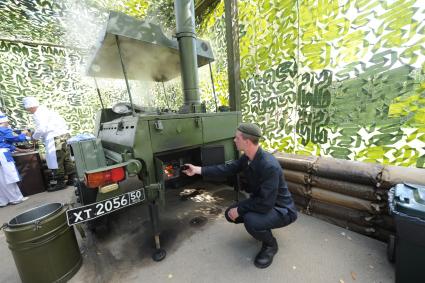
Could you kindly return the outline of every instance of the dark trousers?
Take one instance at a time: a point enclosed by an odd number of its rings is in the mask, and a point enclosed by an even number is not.
[[[288,213],[286,209],[276,208],[271,209],[270,211],[264,214],[253,212],[247,212],[244,216],[240,216],[234,221],[231,220],[228,215],[228,211],[232,208],[239,206],[235,204],[227,208],[225,212],[225,216],[227,220],[232,223],[238,224],[243,223],[247,231],[251,236],[260,241],[270,246],[276,245],[275,239],[272,234],[271,229],[280,228],[286,226],[295,221],[297,215],[293,215],[290,213]]]
[[[71,159],[71,155],[69,147],[68,147],[66,142],[70,137],[69,133],[64,135],[60,136],[54,138],[56,150],[56,155],[58,166],[58,168],[59,169],[55,170],[55,178],[59,179],[63,179],[65,177],[63,176],[71,175],[75,174],[75,167],[74,163]]]

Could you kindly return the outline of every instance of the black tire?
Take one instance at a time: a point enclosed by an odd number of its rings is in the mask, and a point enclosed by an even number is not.
[[[387,247],[387,257],[390,262],[393,263],[395,262],[395,246],[396,240],[395,235],[390,235],[388,240]]]
[[[162,261],[166,256],[166,251],[164,249],[160,248],[161,249],[156,249],[154,253],[152,255],[152,259],[157,262]]]
[[[92,232],[98,237],[102,238],[109,234],[110,229],[109,216],[110,215],[106,215],[101,217],[91,220],[87,222],[87,228]]]

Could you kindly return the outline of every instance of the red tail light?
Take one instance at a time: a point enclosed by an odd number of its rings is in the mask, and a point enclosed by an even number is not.
[[[99,172],[94,173],[86,174],[85,179],[86,186],[90,188],[97,188],[101,186],[113,183],[116,183],[123,180],[125,177],[125,172],[124,167],[119,167],[110,170]]]

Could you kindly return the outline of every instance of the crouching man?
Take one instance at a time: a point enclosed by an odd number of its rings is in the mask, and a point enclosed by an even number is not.
[[[248,233],[256,239],[262,242],[262,247],[255,259],[254,263],[257,268],[266,268],[272,263],[274,255],[278,252],[278,243],[270,230],[283,227],[295,221],[297,217],[297,212],[283,175],[282,169],[279,163],[273,155],[263,150],[258,143],[262,135],[261,130],[256,124],[248,123],[242,123],[237,128],[234,141],[238,150],[244,153],[239,159],[227,164],[201,167],[190,164],[186,164],[189,169],[182,171],[189,176],[197,174],[210,177],[232,176],[242,172],[247,180],[247,191],[251,193],[249,198],[231,206],[225,212],[225,216],[228,221],[236,224],[243,223]]]

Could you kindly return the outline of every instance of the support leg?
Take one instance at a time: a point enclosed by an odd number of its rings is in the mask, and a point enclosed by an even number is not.
[[[152,203],[149,203],[149,212],[152,225],[153,235],[154,233],[155,245],[155,251],[152,256],[153,261],[160,261],[164,259],[166,255],[166,251],[165,250],[161,248],[159,234],[160,236],[159,227],[159,217],[158,206],[159,205],[154,202],[150,202]]]

